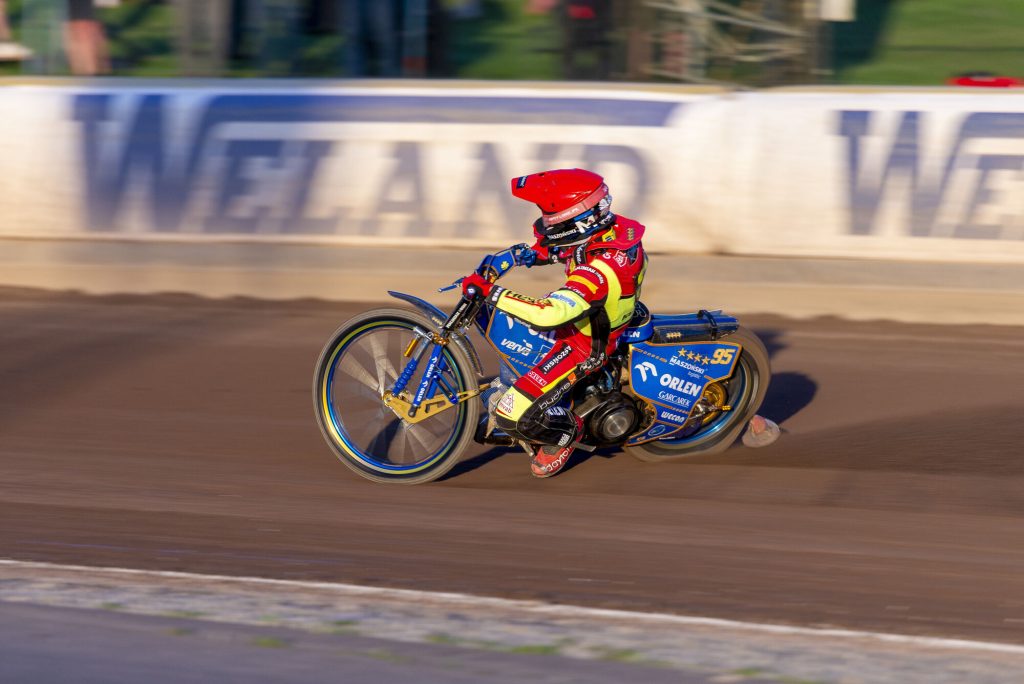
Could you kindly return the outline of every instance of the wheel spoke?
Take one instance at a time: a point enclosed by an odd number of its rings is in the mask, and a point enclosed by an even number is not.
[[[346,354],[338,364],[338,368],[364,386],[372,390],[376,396],[380,396],[383,383],[378,383],[377,379],[350,354]]]
[[[368,337],[368,342],[374,360],[380,388],[385,388],[387,379],[395,380],[399,376],[394,366],[388,357],[387,352],[382,336],[371,333]]]
[[[433,451],[429,444],[422,435],[421,432],[427,432],[428,430],[424,427],[420,428],[420,424],[403,424],[402,429],[421,447],[424,452],[422,456],[429,456]],[[433,435],[436,439],[436,435]]]
[[[405,463],[408,444],[408,435],[407,424],[402,423],[398,429],[396,434],[389,445],[388,456],[392,463]]]

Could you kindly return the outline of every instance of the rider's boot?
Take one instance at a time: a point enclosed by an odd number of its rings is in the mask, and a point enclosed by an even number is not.
[[[563,469],[583,435],[583,424],[581,419],[574,415],[576,426],[574,433],[567,433],[568,440],[566,446],[550,445],[544,445],[537,447],[531,460],[531,472],[535,477],[542,478],[552,477]]]

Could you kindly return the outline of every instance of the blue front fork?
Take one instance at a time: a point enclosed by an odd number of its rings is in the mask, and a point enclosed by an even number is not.
[[[447,364],[443,356],[444,346],[440,344],[434,344],[423,377],[420,382],[412,402],[410,413],[414,415],[424,401],[433,399],[439,387],[450,402],[454,404],[458,402],[457,394],[443,374],[447,369]],[[404,391],[416,370],[420,359],[420,355],[414,355],[408,362],[396,381],[391,393],[397,395]]]

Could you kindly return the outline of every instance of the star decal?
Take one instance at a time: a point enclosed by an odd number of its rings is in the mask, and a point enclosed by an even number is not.
[[[709,357],[705,356],[701,358],[701,360],[705,365],[709,364],[711,360]]]

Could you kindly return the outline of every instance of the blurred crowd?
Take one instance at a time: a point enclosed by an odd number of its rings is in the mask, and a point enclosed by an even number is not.
[[[163,62],[174,62],[164,75],[296,75],[402,77],[457,76],[452,43],[453,28],[484,21],[504,21],[509,15],[547,17],[559,29],[547,52],[563,55],[564,78],[607,78],[611,69],[608,34],[615,5],[629,6],[628,0],[0,0],[0,62],[21,63],[23,72],[49,74],[65,72],[81,75],[133,72],[129,53],[135,46],[122,35],[134,27],[143,27],[151,54],[166,44],[168,56]],[[599,54],[587,60],[586,73],[580,71],[575,53]],[[115,59],[111,59],[110,31],[114,31]],[[308,62],[317,61],[316,73],[309,73]]]

